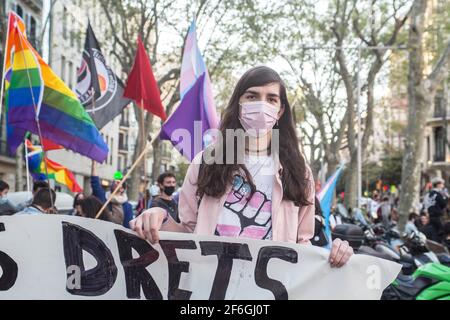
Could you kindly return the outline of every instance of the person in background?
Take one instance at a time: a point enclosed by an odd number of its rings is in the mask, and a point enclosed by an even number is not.
[[[97,197],[93,196],[89,196],[79,201],[80,211],[80,216],[82,217],[95,219],[103,204]],[[114,222],[112,221],[111,220],[111,212],[110,212],[107,207],[102,213],[99,218],[100,220]]]
[[[138,215],[143,211],[149,207],[149,202],[151,201],[151,197],[150,190],[148,189],[146,189],[144,195],[139,199],[138,204],[136,209],[137,211],[137,215]]]
[[[133,212],[132,205],[128,202],[128,198],[126,192],[126,183],[123,183],[121,187],[109,204],[108,209],[111,214],[111,222],[122,225],[127,228],[130,228],[129,223],[133,218]],[[108,193],[105,193],[101,185],[100,180],[96,173],[95,161],[92,161],[91,180],[91,186],[94,196],[98,198],[104,204],[110,196],[112,194],[123,178],[123,176],[118,170],[114,175],[114,180]]]
[[[150,186],[150,190],[151,198],[148,204],[148,208],[152,207],[151,206],[152,201],[154,201],[160,194],[160,189],[158,185],[156,184],[154,184]]]
[[[85,197],[83,193],[77,193],[74,198],[73,205],[73,209],[71,213],[71,215],[76,216],[81,216],[81,208],[80,203]]]
[[[2,180],[0,180],[0,215],[11,215],[19,211],[20,211],[20,209],[12,203],[8,199],[7,195],[9,191],[9,184]]]
[[[160,196],[153,200],[152,199],[151,208],[157,207],[165,209],[176,222],[180,222],[178,214],[178,203],[174,200],[172,195],[175,191],[176,183],[176,178],[174,174],[170,172],[167,172],[160,174],[157,180],[160,191]]]
[[[408,221],[405,226],[405,232],[408,237],[411,233],[419,234],[419,231],[416,225],[415,224],[416,220],[420,217],[415,212],[411,212],[408,217]]]
[[[56,200],[56,195],[55,191],[49,188],[42,188],[38,191],[37,191],[33,198],[32,203],[21,211],[17,212],[15,215],[27,215],[50,214],[54,214],[54,206],[53,204]],[[50,195],[51,192],[51,197]]]
[[[446,249],[450,250],[450,222],[446,222],[444,226],[444,235],[443,244],[448,248]]]
[[[43,180],[36,180],[33,182],[32,193],[32,197],[26,201],[22,203],[21,203],[17,206],[19,210],[20,211],[27,207],[31,205],[33,200],[34,196],[39,190],[49,188],[48,182]]]
[[[438,242],[441,241],[443,233],[443,224],[442,219],[448,203],[448,195],[444,192],[445,188],[445,182],[442,178],[436,177],[431,180],[433,189],[425,196],[424,201],[424,209],[428,211],[429,216],[430,224],[434,229],[432,233],[433,237],[428,239]]]
[[[434,228],[433,227],[430,223],[429,214],[425,212],[423,212],[420,216],[419,224],[418,226],[418,230],[424,234],[427,238],[434,241],[436,241],[432,239],[436,239],[437,235]]]
[[[381,222],[382,223],[384,227],[389,228],[391,223],[391,212],[392,208],[390,203],[389,202],[389,197],[385,196],[383,198],[381,203],[377,210],[377,222]]]

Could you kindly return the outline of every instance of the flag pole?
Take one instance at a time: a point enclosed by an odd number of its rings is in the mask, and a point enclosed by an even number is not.
[[[41,129],[39,121],[38,110],[35,99],[33,90],[32,89],[32,83],[27,64],[27,61],[25,55],[22,50],[21,50],[25,66],[27,73],[29,84],[33,105],[35,112],[35,119],[38,131],[40,142],[42,148],[44,164],[45,172],[47,178],[47,182],[49,187],[49,191],[51,207],[52,209],[54,206],[54,201],[50,186],[50,181],[48,172],[47,159],[46,152],[44,147]],[[19,39],[21,47],[22,48],[23,48],[23,44],[21,35],[19,33]],[[37,61],[37,64],[39,64],[39,61]],[[34,57],[34,53],[32,53],[33,55]]]
[[[144,107],[144,102],[142,98],[141,100],[141,121],[142,133],[141,135],[142,147],[143,154],[146,147],[145,142],[145,126]],[[144,185],[143,194],[144,204],[144,208],[147,209],[147,205],[145,199],[145,193],[147,185],[147,159],[145,158],[143,163],[144,175]]]
[[[4,48],[5,48],[2,72],[1,88],[0,95],[0,121],[1,123],[1,119],[3,107],[3,95],[4,91],[5,75],[6,60],[7,52],[6,53],[7,45],[9,40],[10,28],[9,29],[10,25],[9,17],[8,16],[8,20],[7,33]]]
[[[113,198],[120,189],[123,184],[128,178],[131,173],[136,167],[145,155],[148,150],[150,146],[150,142],[147,142],[144,149],[132,166],[127,172],[110,196],[100,209],[95,218],[96,219],[98,219],[103,213],[105,209],[109,204]]]
[[[27,179],[27,191],[29,192],[31,191],[30,186],[30,174],[29,170],[28,155],[28,147],[29,146],[25,145],[25,151],[26,163]]]

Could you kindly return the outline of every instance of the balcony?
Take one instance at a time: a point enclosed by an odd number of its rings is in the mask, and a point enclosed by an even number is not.
[[[127,128],[127,130],[130,126],[130,123],[128,119],[124,118],[123,115],[122,115],[120,119],[120,127]]]
[[[128,153],[129,147],[128,149],[128,144],[121,142],[119,142],[119,152],[123,152]]]

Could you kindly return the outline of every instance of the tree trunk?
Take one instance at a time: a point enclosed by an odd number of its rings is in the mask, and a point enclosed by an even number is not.
[[[153,181],[156,181],[160,173],[160,169],[162,164],[162,141],[158,138],[160,137],[156,137],[153,141],[152,146],[153,144],[153,158],[152,177]]]
[[[425,90],[423,78],[423,71],[424,61],[422,44],[424,27],[424,18],[427,2],[426,0],[416,0],[413,5],[410,23],[408,46],[410,48],[409,57],[408,84],[408,123],[406,135],[406,145],[403,159],[400,202],[399,205],[399,227],[402,231],[405,225],[410,211],[414,211],[418,202],[420,187],[420,161],[423,150],[424,131],[427,117],[433,97],[430,96]]]
[[[352,156],[347,168],[346,172],[347,172],[346,176],[345,187],[345,205],[349,208],[357,208],[357,198],[358,194],[357,189],[357,156]]]

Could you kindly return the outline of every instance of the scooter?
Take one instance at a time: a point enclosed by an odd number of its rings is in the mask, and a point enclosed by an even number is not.
[[[384,300],[450,300],[450,268],[438,263],[429,263],[420,267],[411,276],[400,274],[395,281],[384,290],[381,299]]]

